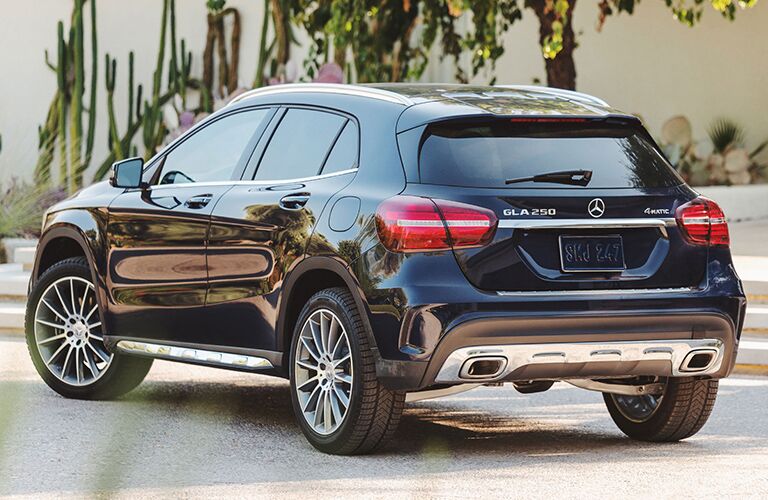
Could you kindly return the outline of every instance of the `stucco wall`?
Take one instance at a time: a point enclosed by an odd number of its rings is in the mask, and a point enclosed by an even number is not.
[[[598,2],[582,0],[576,8],[575,25],[580,33],[576,56],[578,89],[604,98],[614,106],[641,115],[655,134],[665,119],[682,112],[692,120],[696,137],[703,138],[709,121],[718,116],[730,116],[746,127],[748,145],[754,145],[768,136],[768,33],[768,7],[765,0],[730,24],[713,11],[706,10],[701,24],[692,30],[676,22],[661,0],[644,0],[632,16],[622,15],[609,18],[601,34],[594,31]],[[4,146],[0,158],[0,180],[15,176],[31,177],[37,153],[37,126],[43,121],[55,87],[55,76],[43,63],[43,50],[55,53],[57,19],[69,20],[71,2],[62,0],[36,0],[32,2],[0,1],[3,13],[0,19],[0,129]],[[132,48],[136,53],[136,79],[150,87],[158,43],[161,1],[157,0],[99,0],[98,7],[99,50],[118,57],[118,86],[115,97],[121,130],[125,125],[127,54]],[[498,83],[530,83],[535,76],[543,80],[544,72],[537,40],[537,24],[529,11],[506,38],[506,52],[497,69]],[[262,2],[251,0],[228,1],[242,12],[243,30],[240,76],[243,84],[251,83],[256,62]],[[185,37],[194,54],[194,73],[199,73],[206,28],[204,0],[177,0],[179,37]],[[94,164],[106,155],[106,120],[103,60],[99,62],[99,115]],[[433,63],[425,75],[425,80],[446,81],[454,74],[448,64]],[[303,50],[295,50],[300,64]]]

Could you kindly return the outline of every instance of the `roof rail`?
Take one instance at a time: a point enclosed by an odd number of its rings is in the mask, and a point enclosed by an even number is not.
[[[310,92],[349,95],[372,98],[408,106],[414,103],[406,97],[396,93],[380,89],[347,84],[303,83],[291,83],[262,87],[248,91],[236,97],[227,104],[230,105],[254,97],[286,93]]]
[[[495,85],[495,87],[525,91],[532,91],[557,95],[572,100],[594,104],[602,106],[609,107],[609,105],[606,101],[591,95],[579,92],[568,90],[550,87],[530,85]]]

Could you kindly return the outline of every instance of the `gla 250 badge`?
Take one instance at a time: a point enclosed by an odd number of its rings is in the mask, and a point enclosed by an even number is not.
[[[545,208],[519,209],[511,208],[509,209],[503,209],[503,215],[508,216],[552,216],[556,215],[556,208]]]

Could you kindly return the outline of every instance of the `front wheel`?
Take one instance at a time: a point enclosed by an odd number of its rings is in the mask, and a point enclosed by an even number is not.
[[[54,390],[65,397],[80,399],[110,399],[122,395],[135,387],[142,381],[152,365],[152,359],[132,357],[110,352],[104,344],[104,331],[89,267],[85,258],[79,257],[61,261],[46,270],[32,288],[28,301],[25,322],[27,346],[34,365],[42,379]]]
[[[384,444],[394,433],[404,406],[405,393],[387,390],[378,382],[368,334],[350,291],[343,288],[331,288],[319,292],[312,296],[302,310],[293,335],[290,364],[290,378],[293,408],[298,422],[305,436],[314,447],[326,453],[345,455],[368,453]]]
[[[605,403],[612,418],[621,431],[631,438],[644,441],[666,442],[682,440],[695,434],[703,427],[712,411],[716,399],[718,388],[718,380],[699,380],[691,378],[668,378],[663,393],[658,395],[631,396],[603,393]]]

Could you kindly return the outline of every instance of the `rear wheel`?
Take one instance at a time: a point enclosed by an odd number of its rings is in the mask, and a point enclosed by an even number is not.
[[[404,405],[405,393],[387,390],[377,380],[373,355],[370,349],[368,334],[350,292],[343,288],[331,288],[319,292],[311,297],[301,312],[292,340],[290,367],[290,377],[293,408],[298,422],[304,434],[313,446],[326,453],[347,455],[368,453],[383,445],[396,430]]]
[[[83,399],[109,399],[122,395],[135,387],[142,381],[152,365],[152,360],[125,356],[109,352],[104,343],[104,332],[91,274],[86,259],[80,257],[61,261],[44,272],[31,291],[28,301],[25,322],[27,346],[34,365],[43,380],[54,390],[65,397]]]
[[[663,393],[659,395],[630,396],[604,393],[603,397],[610,414],[617,426],[627,435],[632,438],[645,441],[678,441],[694,435],[703,427],[712,411],[716,398],[718,387],[718,380],[699,380],[691,378],[668,378]]]

